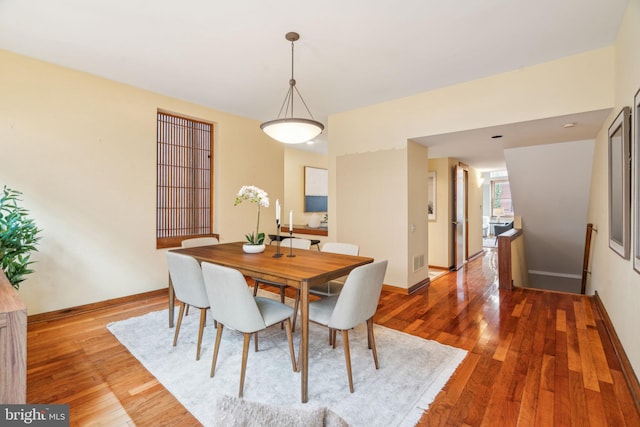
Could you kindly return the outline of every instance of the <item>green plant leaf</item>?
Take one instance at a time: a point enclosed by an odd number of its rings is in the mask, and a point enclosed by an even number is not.
[[[32,219],[28,217],[28,210],[19,205],[21,192],[10,189],[5,184],[0,199],[0,263],[5,274],[14,288],[18,289],[21,282],[25,280],[26,276],[34,271],[27,267],[34,262],[30,260],[30,253],[37,250],[36,245],[40,238],[38,235],[41,231]]]

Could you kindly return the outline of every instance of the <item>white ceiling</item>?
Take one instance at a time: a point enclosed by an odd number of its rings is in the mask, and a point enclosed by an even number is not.
[[[301,38],[295,45],[295,76],[298,87],[315,118],[326,124],[328,115],[471,80],[611,45],[615,40],[628,0],[484,0],[480,1],[392,0],[326,0],[319,2],[283,0],[152,0],[0,0],[0,48],[261,121],[275,118],[286,93],[291,70],[290,45],[283,36],[290,31],[300,32]],[[444,145],[456,145],[447,137],[422,141],[437,146],[436,152],[447,154]],[[477,141],[458,156],[474,166]],[[554,124],[542,122],[526,125],[528,132],[549,131]],[[314,150],[324,150],[326,142],[321,136]],[[475,167],[482,168],[492,162],[479,159]],[[470,131],[465,137],[484,137],[484,129],[477,135]],[[514,124],[500,131],[521,128]],[[602,115],[593,118],[602,124]],[[296,115],[304,115],[298,106]]]

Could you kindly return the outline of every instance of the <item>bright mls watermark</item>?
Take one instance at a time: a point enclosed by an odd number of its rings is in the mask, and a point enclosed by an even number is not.
[[[4,427],[23,426],[58,427],[67,427],[70,425],[69,418],[69,405],[65,404],[52,404],[48,405],[44,404],[0,404],[0,425]]]

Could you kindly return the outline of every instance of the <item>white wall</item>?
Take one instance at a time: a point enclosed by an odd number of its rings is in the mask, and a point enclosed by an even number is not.
[[[142,90],[0,50],[0,81],[3,85],[0,100],[0,182],[24,193],[24,203],[43,232],[32,275],[21,285],[20,294],[26,303],[30,315],[158,289],[167,286],[167,273],[164,251],[155,250],[156,138],[156,111],[162,109],[215,123],[215,222],[222,241],[240,241],[255,225],[257,211],[248,205],[233,206],[234,194],[245,184],[257,185],[268,192],[272,200],[284,197],[283,181],[284,163],[283,146],[265,136],[254,121]],[[262,221],[261,231],[275,231],[275,223]],[[262,210],[264,216],[275,217],[273,202],[271,208]]]
[[[640,0],[630,0],[615,46],[615,78],[609,81],[616,86],[611,88],[615,96],[615,107],[608,120],[599,133],[596,142],[595,148],[588,219],[598,230],[592,241],[590,268],[592,273],[588,280],[587,293],[591,294],[597,291],[605,306],[637,376],[640,374],[640,341],[638,337],[638,324],[640,324],[640,312],[637,307],[640,300],[640,274],[634,271],[630,260],[624,260],[608,247],[609,232],[608,227],[608,172],[607,129],[622,107],[632,105],[634,95],[640,87]],[[638,234],[636,225],[632,234]]]

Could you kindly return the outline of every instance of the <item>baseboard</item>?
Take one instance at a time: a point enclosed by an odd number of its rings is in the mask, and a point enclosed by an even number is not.
[[[107,300],[89,304],[58,310],[28,316],[27,321],[28,324],[51,321],[97,310],[134,301],[149,299],[150,298],[164,295],[168,295],[168,288],[161,289],[133,295]]]
[[[410,295],[425,287],[429,286],[430,282],[430,277],[423,280],[408,288],[402,288],[394,286],[386,285],[383,284],[383,290],[394,293],[397,293],[405,295]]]
[[[611,341],[618,360],[620,364],[622,372],[633,398],[635,406],[637,411],[640,412],[640,384],[621,343],[600,297],[597,291],[593,297],[596,307],[603,321],[604,326]]]

